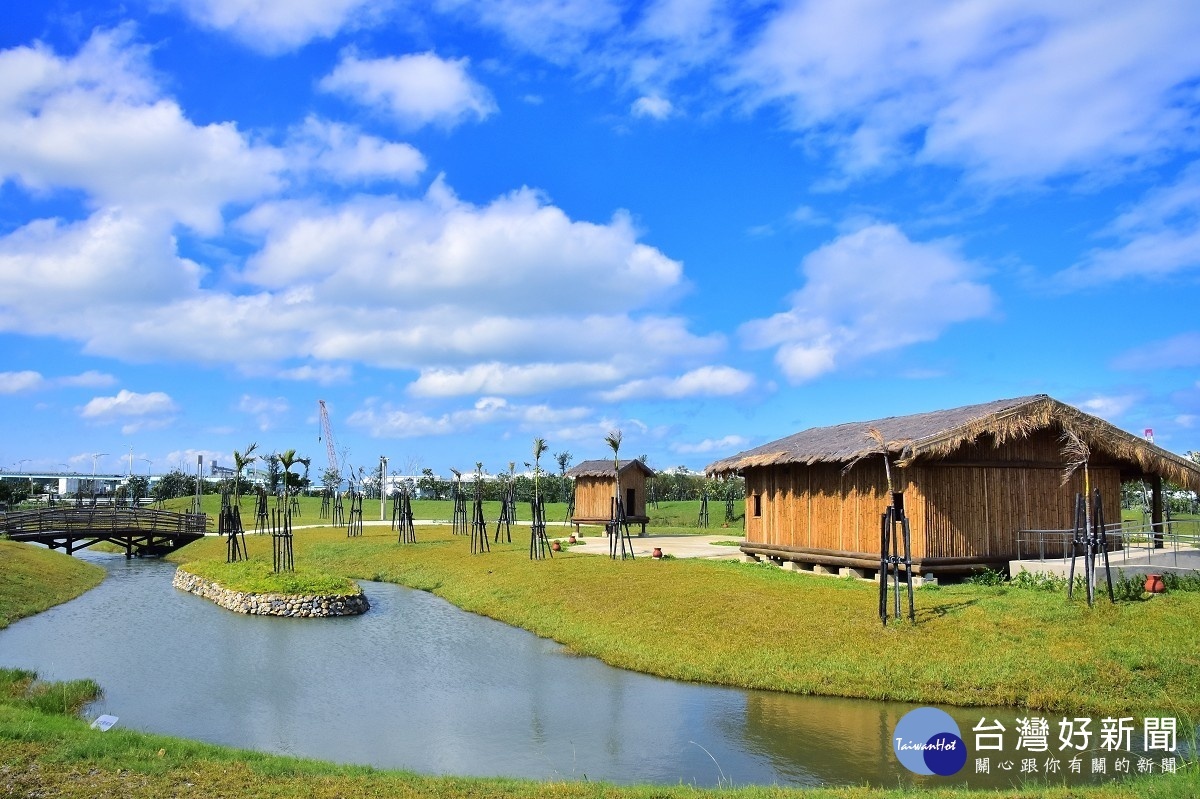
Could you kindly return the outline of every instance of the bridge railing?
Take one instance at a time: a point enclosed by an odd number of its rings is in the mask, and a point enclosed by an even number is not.
[[[0,530],[10,535],[59,533],[66,534],[81,534],[104,531],[140,532],[159,534],[203,534],[208,531],[208,520],[206,514],[183,514],[162,510],[120,507],[62,507],[7,513],[0,520]]]

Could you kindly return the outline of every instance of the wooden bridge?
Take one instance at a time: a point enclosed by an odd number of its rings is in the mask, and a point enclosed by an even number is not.
[[[54,549],[65,549],[68,555],[103,540],[123,548],[127,558],[163,555],[203,537],[207,528],[206,514],[184,514],[152,509],[94,506],[52,508],[0,515],[0,531],[13,541],[36,542]]]

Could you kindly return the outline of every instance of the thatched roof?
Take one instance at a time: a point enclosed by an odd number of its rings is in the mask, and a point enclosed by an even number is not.
[[[613,459],[584,461],[574,466],[565,473],[567,477],[612,477],[614,473]],[[636,468],[641,470],[649,477],[655,476],[655,472],[639,460],[620,460],[620,471],[624,473],[631,468]]]
[[[1034,395],[927,413],[810,429],[710,464],[705,473],[712,475],[728,474],[752,467],[789,464],[848,463],[880,452],[883,448],[874,437],[877,433],[900,467],[919,459],[937,460],[988,433],[998,445],[1047,427],[1074,432],[1094,453],[1103,453],[1145,475],[1159,475],[1191,490],[1200,490],[1200,466],[1047,395]]]

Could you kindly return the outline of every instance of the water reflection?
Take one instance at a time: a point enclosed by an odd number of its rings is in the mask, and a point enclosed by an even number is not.
[[[715,785],[721,782],[806,786],[840,784],[915,784],[922,780],[902,769],[891,752],[890,734],[908,705],[795,696],[679,683],[610,668],[593,659],[573,657],[556,644],[492,620],[465,613],[432,595],[386,584],[367,584],[372,610],[364,616],[325,620],[295,620],[242,616],[170,587],[171,565],[88,554],[109,568],[109,579],[83,597],[0,631],[0,665],[35,669],[46,679],[96,678],[106,692],[92,712],[118,715],[122,726],[260,750],[438,774]],[[1015,777],[965,775],[974,786],[1009,784]],[[965,735],[981,714],[977,711],[952,711]],[[994,714],[1011,724],[1012,710]]]

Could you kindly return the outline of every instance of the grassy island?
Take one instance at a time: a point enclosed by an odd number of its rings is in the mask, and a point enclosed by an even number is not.
[[[180,568],[195,575],[219,584],[225,589],[254,594],[282,594],[303,596],[320,595],[357,595],[361,593],[359,585],[350,578],[300,566],[293,572],[274,573],[270,564],[268,551],[268,559],[261,558],[228,563],[223,560],[209,559],[185,562]]]

